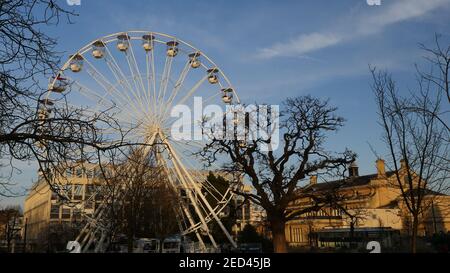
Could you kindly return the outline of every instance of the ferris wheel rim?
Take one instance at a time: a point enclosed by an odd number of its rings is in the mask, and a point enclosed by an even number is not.
[[[59,75],[65,71],[69,67],[70,63],[78,54],[82,56],[91,49],[96,41],[101,41],[106,44],[114,42],[118,40],[117,36],[125,33],[126,34],[132,33],[139,34],[145,34],[158,35],[167,38],[174,39],[179,42],[191,48],[197,53],[197,52],[201,53],[201,56],[211,63],[213,69],[217,69],[220,74],[227,83],[229,88],[231,88],[234,96],[236,100],[237,104],[240,104],[240,99],[238,94],[228,77],[210,57],[202,51],[197,48],[190,43],[178,38],[175,36],[159,32],[140,30],[128,30],[130,31],[118,32],[109,34],[93,40],[82,47],[75,53],[70,55],[66,62],[64,63],[55,75]],[[131,40],[143,40],[141,35],[138,37],[131,37],[130,41]],[[54,91],[48,90],[46,99],[51,93],[55,93]],[[50,83],[54,85],[57,79],[56,76]],[[164,43],[168,42],[162,41],[154,40],[155,42]],[[104,38],[110,38],[110,40],[105,41]],[[201,66],[204,66],[203,62]]]

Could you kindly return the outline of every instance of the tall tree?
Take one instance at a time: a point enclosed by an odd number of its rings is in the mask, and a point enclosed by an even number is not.
[[[0,210],[0,225],[2,233],[0,234],[0,238],[2,238],[6,241],[7,245],[7,250],[9,253],[12,249],[12,241],[20,236],[21,226],[21,222],[20,224],[22,213],[21,208],[16,206],[10,206]]]
[[[213,134],[213,128],[204,131],[212,132],[209,136],[211,140],[199,154],[210,164],[218,160],[220,154],[225,156],[224,170],[236,173],[243,173],[256,191],[252,193],[246,193],[237,189],[236,193],[241,195],[265,209],[272,233],[275,252],[286,252],[285,223],[301,214],[318,209],[326,203],[332,202],[333,194],[322,194],[317,196],[305,187],[301,187],[301,182],[309,176],[319,173],[336,174],[345,169],[348,164],[354,161],[356,155],[348,150],[341,153],[332,153],[325,148],[325,141],[328,133],[337,131],[344,124],[344,119],[336,114],[337,108],[330,105],[329,100],[322,100],[309,96],[288,99],[284,102],[280,120],[281,144],[278,150],[265,149],[273,136],[269,132],[268,137],[255,137],[248,139],[244,146],[238,138],[227,139]],[[290,210],[289,205],[296,200],[307,196],[313,200],[312,205],[298,210]],[[248,128],[249,118],[245,118]]]
[[[152,153],[146,154],[143,149],[130,149],[129,156],[118,164],[113,166],[108,167],[113,175],[106,180],[107,186],[110,187],[108,193],[117,192],[116,198],[108,209],[109,215],[109,221],[113,222],[114,233],[121,233],[127,235],[128,245],[128,251],[132,253],[133,247],[134,239],[138,237],[147,237],[158,238],[162,240],[178,231],[178,227],[177,220],[174,209],[176,206],[177,196],[164,174],[162,168],[157,166],[155,159]]]
[[[113,114],[105,112],[93,114],[83,109],[70,106],[66,99],[66,94],[71,92],[69,84],[59,101],[54,101],[47,99],[48,90],[47,79],[55,77],[59,67],[61,53],[56,51],[57,39],[46,34],[49,28],[59,24],[63,20],[68,23],[76,14],[64,8],[53,0],[1,0],[0,5],[0,144],[0,195],[9,196],[13,194],[11,178],[17,169],[17,161],[37,161],[41,172],[41,178],[49,182],[53,190],[59,192],[52,180],[58,170],[63,172],[76,160],[98,161],[102,155],[106,161],[110,159],[105,151],[114,150],[128,145],[124,143],[124,133]],[[101,128],[116,129],[117,135],[105,137]]]
[[[402,201],[410,215],[412,224],[411,245],[411,251],[416,253],[418,231],[420,220],[420,215],[428,209],[437,193],[448,193],[449,185],[450,132],[441,118],[442,98],[446,92],[440,92],[443,79],[439,80],[433,77],[423,75],[419,73],[416,87],[408,94],[402,95],[391,75],[386,72],[371,68],[373,79],[372,87],[378,108],[379,119],[383,130],[384,140],[389,152],[389,161],[388,168],[395,172],[395,186],[399,188]]]

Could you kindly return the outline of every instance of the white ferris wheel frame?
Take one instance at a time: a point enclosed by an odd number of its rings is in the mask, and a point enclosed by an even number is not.
[[[105,97],[108,93],[112,96],[112,88],[116,90],[122,98],[120,99],[134,104],[133,99],[124,97],[132,94],[120,94],[115,86],[122,84],[128,85],[123,87],[139,99],[141,95],[144,100],[139,103],[153,103],[153,107],[162,111],[161,116],[156,116],[152,122],[156,122],[157,118],[164,119],[168,114],[168,108],[162,108],[158,105],[154,98],[165,98],[170,77],[171,62],[175,57],[166,56],[163,74],[159,83],[158,93],[157,95],[154,50],[154,48],[146,53],[146,78],[141,74],[133,49],[132,41],[143,40],[143,35],[151,35],[153,45],[160,44],[166,45],[169,41],[177,41],[181,46],[179,52],[187,54],[199,53],[202,59],[201,66],[204,70],[217,69],[216,73],[220,76],[219,87],[216,95],[220,95],[221,90],[228,88],[232,91],[232,104],[240,103],[239,96],[226,75],[208,56],[192,45],[174,36],[158,32],[137,30],[113,33],[92,41],[78,50],[75,54],[71,55],[53,79],[49,81],[49,86],[54,86],[60,76],[68,77],[64,72],[70,69],[70,65],[76,56],[82,56],[84,61],[100,78],[94,80],[103,87]],[[184,189],[193,189],[186,191],[191,205],[193,205],[200,222],[195,222],[187,204],[181,204],[181,214],[188,218],[189,227],[182,231],[182,236],[194,232],[204,250],[206,247],[199,230],[206,232],[213,246],[218,247],[208,227],[210,221],[215,220],[219,225],[232,245],[236,247],[236,244],[231,236],[222,223],[218,215],[222,212],[233,197],[233,191],[229,187],[221,200],[214,209],[206,199],[194,177],[192,171],[185,167],[176,148],[167,139],[165,133],[159,130],[151,137],[147,139],[149,146],[153,145],[157,137],[165,144],[172,159],[173,170],[171,174],[167,163],[163,157],[156,158],[164,167],[170,183],[175,186],[176,181],[172,181],[174,173]],[[95,66],[83,56],[93,51],[95,41],[100,41],[104,44],[106,52],[104,58],[109,58],[115,68],[109,67],[118,82],[111,82],[97,70]],[[131,81],[140,81],[134,82],[136,90],[131,85],[108,46],[110,44],[119,41],[118,35],[127,35],[129,42],[129,48],[126,54],[129,70],[126,71],[131,73]],[[104,232],[98,240],[94,238],[100,229],[96,224],[99,220],[94,217],[82,231],[86,232],[92,229],[89,236],[78,238],[86,250],[93,242],[97,242],[96,251],[102,248],[97,245],[105,240]],[[190,70],[190,61],[187,57],[186,64],[174,86],[172,92],[180,90],[185,79]],[[181,102],[192,97],[194,92],[205,82],[209,74],[208,70],[204,77],[183,97]],[[56,93],[49,89],[45,98],[50,101],[52,93]],[[139,84],[144,94],[137,94],[133,92],[139,92]],[[144,105],[134,105],[136,111]],[[171,104],[176,95],[170,94]],[[143,80],[149,80],[146,89]],[[100,217],[104,212],[98,212],[96,217]],[[152,94],[154,101],[150,101]],[[199,196],[201,202],[196,201]],[[88,72],[93,79],[95,77]],[[94,91],[92,95],[97,96]],[[86,97],[86,94],[81,94]]]

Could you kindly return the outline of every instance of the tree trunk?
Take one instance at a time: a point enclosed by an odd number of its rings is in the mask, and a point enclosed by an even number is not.
[[[285,221],[276,219],[272,219],[274,220],[271,220],[271,228],[273,240],[273,248],[275,253],[287,253],[287,246],[285,234]]]
[[[419,225],[418,217],[417,215],[413,215],[413,223],[411,241],[411,251],[412,253],[416,253],[417,240],[418,230],[418,223]]]
[[[127,243],[128,253],[133,253],[134,244],[134,240],[133,235],[130,231],[130,233],[128,233],[127,239]]]

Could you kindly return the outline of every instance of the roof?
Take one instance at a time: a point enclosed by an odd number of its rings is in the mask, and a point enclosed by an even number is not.
[[[423,191],[423,196],[435,195],[442,196],[446,196],[446,194],[439,192],[434,191],[429,189],[423,189],[424,193]],[[408,190],[404,193],[407,195],[410,195],[411,191],[412,190]],[[416,195],[417,195],[417,193],[418,189],[414,189],[413,192],[414,190],[413,194]]]
[[[318,183],[311,186],[308,188],[317,191],[319,191],[336,188],[348,188],[357,186],[361,186],[369,184],[371,180],[377,178],[378,174],[370,174],[368,175],[351,177],[346,179],[337,180],[333,181]],[[391,170],[390,172],[385,172],[388,177],[395,173]]]
[[[391,227],[355,227],[354,230],[356,232],[360,231],[365,232],[382,231],[391,230],[395,230]],[[319,230],[315,232],[318,233],[340,233],[349,232],[352,230],[349,228],[324,228]]]
[[[307,190],[320,191],[335,189],[342,189],[360,186],[368,185],[372,179],[377,178],[378,174],[369,174],[369,175],[350,177],[346,179],[337,180],[326,182],[318,183],[307,187]],[[429,196],[433,195],[442,196],[448,196],[447,194],[439,192],[434,191],[429,189],[425,189],[424,196]],[[395,174],[394,170],[386,172],[386,177],[389,177]],[[395,205],[394,203],[388,205],[385,207],[391,207]],[[405,193],[408,195],[410,191],[409,190]],[[417,189],[413,190],[417,192]]]

